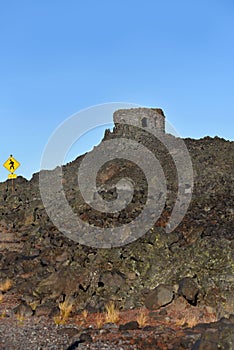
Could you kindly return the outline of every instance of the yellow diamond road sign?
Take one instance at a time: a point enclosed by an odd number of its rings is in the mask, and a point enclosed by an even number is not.
[[[3,165],[9,172],[14,173],[16,169],[20,166],[20,164],[16,159],[11,156],[10,156],[7,160]]]

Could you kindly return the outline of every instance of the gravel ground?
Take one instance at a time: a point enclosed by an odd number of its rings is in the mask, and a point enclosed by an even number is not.
[[[110,323],[104,323],[98,330],[96,320],[97,314],[89,314],[84,322],[78,314],[71,317],[62,325],[56,325],[53,319],[46,316],[30,316],[20,320],[14,312],[18,300],[17,296],[6,296],[0,303],[0,350],[74,350],[78,349],[103,350],[187,350],[204,350],[209,349],[234,350],[234,315],[215,321],[204,323],[205,319],[201,318],[194,326],[189,327],[185,325],[178,326],[179,317],[182,313],[178,313],[178,307],[172,305],[165,308],[164,312],[156,311],[148,314],[147,323],[140,328],[136,324],[136,317],[140,310],[130,310],[120,313],[121,320],[116,324]],[[194,316],[197,309],[189,306],[190,311],[187,316],[188,322]]]
[[[102,350],[119,350],[142,349],[135,344],[130,344],[133,335],[126,333],[124,338],[120,337],[118,329],[102,330],[86,329],[82,329],[73,325],[61,325],[57,326],[49,320],[44,317],[25,320],[22,323],[11,317],[9,318],[0,319],[0,350],[72,350],[79,349]],[[97,339],[104,337],[106,339]]]
[[[193,328],[180,327],[174,328],[160,325],[156,326],[148,326],[142,329],[126,330],[120,331],[119,328],[112,324],[107,324],[100,330],[92,328],[84,328],[71,324],[56,326],[52,321],[45,317],[37,318],[33,317],[21,322],[12,317],[0,318],[0,350],[74,350],[78,349],[103,350],[182,350],[186,349],[191,350],[217,349],[226,350],[234,350],[234,316],[230,319],[224,319],[215,323],[205,324],[200,324]]]
[[[32,320],[26,320],[21,324],[16,320],[10,320],[5,319],[1,320],[0,327],[0,341],[1,349],[6,350],[26,350],[45,350],[43,349],[52,350],[63,350],[67,348],[70,344],[70,340],[68,334],[59,332],[59,328],[45,322],[41,320],[40,323],[32,323]],[[78,334],[78,328],[77,331]]]
[[[84,329],[71,325],[62,325],[56,326],[52,321],[42,317],[29,319],[22,322],[10,317],[0,319],[0,350],[72,350],[79,349],[102,350],[120,350],[155,349],[154,345],[147,344],[150,337],[154,339],[163,334],[169,336],[168,340],[174,337],[174,331],[168,328],[163,331],[160,327],[158,331],[146,332],[140,330],[136,331],[129,331],[119,332],[118,328],[111,326],[101,330],[91,329]],[[166,349],[164,346],[157,349]]]

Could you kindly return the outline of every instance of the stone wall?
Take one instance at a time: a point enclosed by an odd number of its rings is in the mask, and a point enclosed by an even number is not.
[[[132,108],[128,109],[121,109],[114,112],[113,116],[114,122],[115,124],[122,123],[129,123],[139,127],[156,129],[161,132],[165,133],[165,116],[162,110],[163,109],[155,108]]]

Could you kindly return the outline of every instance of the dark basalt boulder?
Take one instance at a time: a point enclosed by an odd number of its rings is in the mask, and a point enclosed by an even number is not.
[[[178,294],[184,296],[187,301],[193,305],[196,305],[199,291],[199,289],[196,283],[193,278],[189,277],[186,277],[179,281],[179,287]]]

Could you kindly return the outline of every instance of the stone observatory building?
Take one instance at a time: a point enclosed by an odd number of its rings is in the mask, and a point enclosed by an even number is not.
[[[132,108],[128,109],[120,109],[114,112],[113,117],[114,122],[115,124],[122,123],[129,123],[137,127],[149,128],[156,129],[161,132],[165,133],[165,116],[163,110],[159,108]]]

